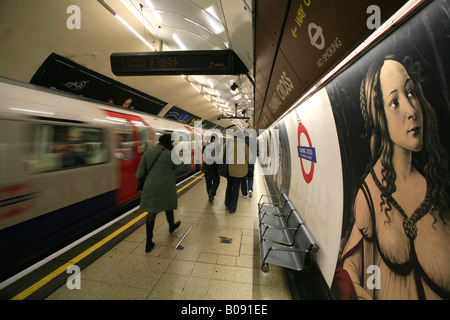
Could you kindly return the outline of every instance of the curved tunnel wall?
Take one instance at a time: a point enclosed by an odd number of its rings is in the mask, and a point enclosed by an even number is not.
[[[278,173],[264,176],[271,193],[287,192],[321,247],[316,259],[325,280],[337,298],[400,299],[432,299],[449,298],[450,284],[450,218],[448,158],[450,151],[450,98],[449,94],[450,62],[448,58],[450,26],[450,2],[442,0],[430,3],[397,28],[322,88],[261,134],[260,142],[273,139],[277,140],[278,149],[271,149],[272,160],[279,161]],[[413,91],[404,86],[405,93],[411,97],[416,96],[421,105],[423,144],[422,150],[412,152],[411,173],[417,175],[419,183],[403,187],[393,179],[381,180],[381,160],[382,149],[375,144],[373,158],[371,158],[371,144],[372,130],[364,120],[360,99],[361,84],[371,64],[382,60],[388,55],[396,55],[411,79],[417,76],[413,70],[420,70],[420,85],[416,84]],[[378,188],[370,172],[372,167],[379,176],[385,189]],[[372,205],[362,200],[361,185],[367,181],[366,199],[371,199]],[[380,196],[382,189],[385,193],[395,185],[394,192],[387,196]],[[405,226],[405,220],[416,233],[411,235]],[[397,143],[391,131],[387,142]],[[424,104],[423,97],[429,102],[430,111]],[[394,126],[401,131],[401,122]],[[422,86],[423,98],[418,97]],[[398,73],[389,78],[395,79]],[[419,197],[407,197],[413,194]]]

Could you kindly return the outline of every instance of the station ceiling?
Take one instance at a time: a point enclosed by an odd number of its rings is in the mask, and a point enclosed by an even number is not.
[[[30,0],[0,0],[0,76],[28,83],[46,59],[53,53],[70,60],[77,64],[120,82],[167,103],[159,113],[161,117],[174,106],[226,128],[235,125],[244,129],[252,125],[252,121],[223,119],[218,121],[219,116],[241,115],[244,108],[248,116],[253,114],[253,67],[254,63],[253,32],[253,0]],[[187,50],[232,50],[237,54],[249,71],[246,75],[196,76],[130,76],[118,77],[111,72],[110,54],[124,52],[149,52],[158,51]],[[232,84],[237,84],[237,89],[231,90]]]

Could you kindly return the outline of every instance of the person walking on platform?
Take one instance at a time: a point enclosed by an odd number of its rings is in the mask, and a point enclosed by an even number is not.
[[[217,169],[217,165],[213,158],[220,152],[220,148],[217,149],[218,145],[215,143],[215,136],[211,136],[210,144],[204,147],[203,152],[204,158],[203,167],[203,171],[205,176],[206,188],[208,196],[209,202],[213,201],[220,183],[220,176]]]
[[[254,170],[254,163],[256,162],[256,158],[253,158],[254,154],[254,152],[250,152],[250,156],[252,157],[249,158],[248,171],[247,176],[242,179],[241,186],[241,191],[244,198],[248,198],[246,197],[252,198],[253,194]],[[256,157],[259,156],[258,146],[256,143]],[[245,137],[246,146],[247,145],[249,145],[249,137]]]
[[[148,149],[142,158],[135,176],[139,179],[143,178],[147,174],[143,188],[140,203],[140,207],[144,212],[148,212],[146,223],[147,240],[146,245],[146,252],[150,252],[154,248],[155,244],[152,240],[156,214],[165,210],[167,220],[169,224],[169,232],[172,233],[180,226],[181,221],[174,222],[174,210],[177,209],[177,194],[174,170],[178,170],[182,168],[184,164],[182,162],[178,165],[174,164],[171,157],[171,151],[173,148],[171,135],[165,134],[159,138],[159,143],[155,146]]]
[[[241,191],[244,198],[247,198],[247,194],[249,198],[252,198],[253,192],[254,171],[254,164],[249,164],[248,167],[248,171],[247,175],[243,178],[242,177],[241,187]]]
[[[225,198],[225,204],[229,211],[229,213],[235,213],[237,206],[242,179],[246,177],[248,172],[249,154],[249,149],[247,144],[245,144],[244,140],[235,136],[232,143],[227,142],[226,147],[226,158],[228,165],[228,171],[227,186]],[[243,152],[245,154],[238,154]],[[240,146],[242,144],[244,148]]]

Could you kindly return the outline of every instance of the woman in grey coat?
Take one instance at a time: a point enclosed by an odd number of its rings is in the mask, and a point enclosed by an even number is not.
[[[148,172],[143,188],[140,203],[140,207],[144,212],[148,212],[146,223],[147,239],[146,248],[146,252],[150,252],[156,244],[152,240],[156,214],[165,210],[170,232],[171,233],[180,226],[181,221],[174,222],[174,210],[177,209],[177,194],[174,170],[179,170],[185,165],[181,162],[179,165],[173,164],[171,156],[172,144],[171,135],[165,134],[160,137],[157,145],[147,150],[141,160],[136,176],[139,179]]]

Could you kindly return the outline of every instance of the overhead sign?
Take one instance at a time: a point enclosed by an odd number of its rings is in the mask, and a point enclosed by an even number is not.
[[[284,13],[283,32],[281,36],[279,28],[281,15],[277,15],[276,23],[271,20],[277,3],[266,0],[260,0],[263,4],[256,7],[256,20],[255,49],[256,67],[257,73],[255,86],[263,97],[258,102],[264,105],[256,105],[255,110],[262,109],[260,116],[261,120],[264,114],[269,114],[276,119],[280,116],[298,99],[373,32],[377,26],[385,21],[404,4],[407,0],[348,0],[344,1],[328,0],[291,0],[287,7],[285,2],[281,3],[278,9]]]
[[[234,75],[247,74],[248,70],[238,56],[232,50],[203,50],[201,51],[178,51],[156,52],[124,53],[114,53],[110,56],[112,72],[118,76],[132,76],[155,75]]]
[[[280,51],[275,62],[273,69],[272,76],[268,89],[264,107],[269,109],[272,114],[276,119],[282,115],[298,98],[301,94],[305,92],[305,88],[291,67],[288,61],[284,56],[282,52]]]
[[[385,20],[407,1],[401,0],[352,1],[344,5],[343,1],[327,0],[292,0],[285,26],[284,33],[280,45],[282,51],[305,88],[310,87],[375,30],[368,23],[372,16],[370,7],[375,6],[380,10],[380,22]]]

